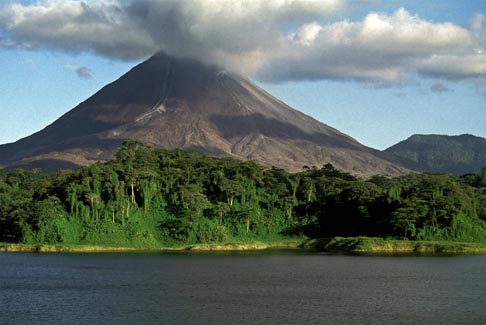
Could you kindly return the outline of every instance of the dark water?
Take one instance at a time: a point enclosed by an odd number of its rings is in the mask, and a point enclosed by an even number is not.
[[[5,324],[90,324],[94,323],[129,324],[231,324],[247,323],[270,324],[276,323],[321,324],[407,324],[411,323],[430,324],[486,324],[486,256],[424,257],[391,257],[333,256],[315,253],[267,252],[262,253],[204,254],[50,254],[0,253],[0,323]]]

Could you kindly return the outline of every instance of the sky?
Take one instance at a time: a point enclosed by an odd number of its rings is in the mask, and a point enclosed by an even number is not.
[[[483,0],[441,1],[348,0],[47,0],[7,0],[0,3],[0,144],[12,142],[40,130],[159,50],[172,55],[194,58],[243,75],[291,106],[353,137],[367,146],[384,149],[415,134],[472,134],[486,138],[486,4]]]

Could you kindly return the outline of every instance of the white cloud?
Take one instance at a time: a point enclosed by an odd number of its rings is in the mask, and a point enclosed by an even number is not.
[[[319,23],[315,22],[311,23],[302,25],[294,36],[297,42],[304,45],[311,46],[321,31],[322,27]]]
[[[449,23],[432,23],[401,9],[390,14],[371,12],[359,21],[343,20],[331,23],[325,23],[328,18],[342,12],[346,8],[344,0],[116,0],[107,1],[45,0],[29,5],[13,4],[0,9],[0,47],[49,48],[75,53],[90,51],[103,56],[127,60],[144,58],[159,50],[175,55],[191,57],[223,66],[265,81],[278,82],[290,80],[338,79],[343,80],[357,80],[379,86],[406,82],[420,75],[436,78],[458,80],[484,78],[485,44],[482,29],[485,15],[477,14],[471,19],[471,30]]]
[[[312,44],[308,40],[309,29],[306,25],[287,39],[286,43],[275,52],[260,72],[260,77],[272,81],[284,81],[288,79],[341,79],[374,80],[388,83],[399,82],[411,78],[418,72],[425,74],[440,74],[442,66],[444,77],[459,78],[477,77],[485,72],[481,63],[485,58],[484,53],[473,53],[478,44],[472,33],[465,29],[450,23],[433,24],[412,15],[402,8],[390,15],[373,13],[368,14],[362,21],[356,22],[343,21],[326,25],[312,25]],[[462,63],[454,67],[439,65],[439,59],[453,56]]]
[[[17,45],[26,48],[34,49],[39,48],[52,48],[75,53],[91,51],[101,55],[126,59],[139,57],[154,51],[157,47],[144,32],[144,30],[136,27],[129,19],[125,19],[123,12],[117,1],[94,1],[88,2],[68,0],[69,1],[47,0],[31,5],[14,4],[3,8],[0,12],[0,28],[6,31]]]
[[[420,73],[427,75],[436,76],[449,79],[480,78],[486,77],[486,53],[482,52],[474,54],[466,55],[434,55],[422,61],[418,69]]]

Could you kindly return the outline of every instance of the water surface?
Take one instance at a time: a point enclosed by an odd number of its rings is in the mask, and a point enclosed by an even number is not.
[[[303,324],[394,324],[450,324],[454,323],[475,324],[486,323],[486,256],[410,257],[344,256],[285,251],[279,252],[232,253],[122,254],[56,254],[0,253],[0,323],[5,324],[32,323],[52,323],[180,324],[298,323]]]

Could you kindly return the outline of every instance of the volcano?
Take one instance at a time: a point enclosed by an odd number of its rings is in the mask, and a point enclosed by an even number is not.
[[[273,166],[294,172],[302,170],[302,166],[319,167],[329,162],[337,168],[358,175],[375,174],[398,175],[407,173],[408,169],[400,165],[398,158],[363,145],[352,138],[288,106],[243,77],[223,71],[215,66],[209,66],[191,59],[177,58],[159,52],[146,61],[138,65],[117,80],[110,84],[42,130],[16,142],[0,146],[0,167],[5,168],[40,168],[50,171],[65,168],[72,168],[110,159],[126,138],[137,139],[148,145],[164,148],[196,149],[212,156],[231,157],[242,160],[252,160],[267,166]]]

